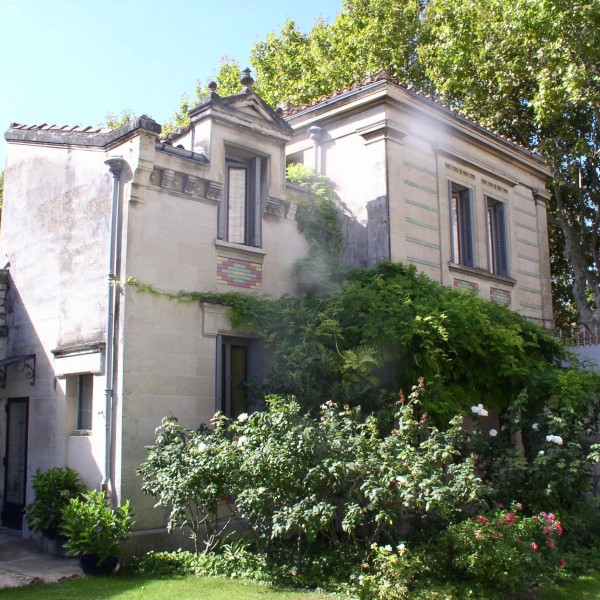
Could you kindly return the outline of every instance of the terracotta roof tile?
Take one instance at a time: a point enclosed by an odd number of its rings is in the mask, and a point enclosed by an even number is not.
[[[40,125],[31,125],[15,123],[11,123],[10,128],[14,129],[47,131],[51,130],[69,132],[94,133],[107,133],[112,130],[106,128],[89,126],[85,127],[78,125],[74,126],[64,125],[63,126],[51,125],[44,123]]]

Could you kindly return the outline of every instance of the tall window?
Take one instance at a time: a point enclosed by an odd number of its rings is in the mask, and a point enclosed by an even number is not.
[[[486,201],[487,249],[489,270],[494,274],[508,276],[508,251],[506,225],[505,207],[504,203],[495,200],[487,197]]]
[[[261,243],[261,226],[262,200],[266,193],[266,159],[259,157],[234,156],[226,158],[226,165],[224,199],[219,206],[218,238],[234,243],[260,247]],[[241,151],[236,154],[246,154]]]
[[[78,421],[77,428],[80,430],[92,430],[93,402],[93,376],[90,374],[85,374],[78,377],[79,388],[78,397]]]
[[[217,409],[230,418],[235,418],[243,413],[249,413],[258,408],[256,395],[257,387],[261,381],[262,347],[260,340],[221,336],[217,337]]]
[[[451,182],[449,186],[450,205],[452,262],[466,266],[474,267],[474,262],[473,222],[472,215],[472,203],[471,190]]]

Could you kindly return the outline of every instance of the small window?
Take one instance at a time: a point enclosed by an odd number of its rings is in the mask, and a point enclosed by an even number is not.
[[[508,276],[508,252],[506,226],[505,207],[504,203],[495,200],[491,198],[487,198],[486,205],[487,242],[488,264],[490,272],[499,275]]]
[[[452,262],[465,266],[474,267],[474,260],[473,224],[472,213],[472,199],[471,190],[454,183],[450,183],[449,189],[450,203],[451,235],[451,258]]]
[[[79,385],[78,400],[78,423],[77,428],[80,430],[92,430],[93,400],[93,377],[90,373],[85,375],[79,375],[78,380]]]
[[[263,198],[266,198],[266,159],[259,157],[244,158],[234,157],[227,157],[226,164],[224,195],[224,199],[219,205],[218,228],[218,238],[229,242],[257,247],[261,247],[261,226]]]
[[[262,347],[260,340],[253,340],[241,338],[218,336],[217,341],[217,389],[216,408],[226,416],[234,418],[243,413],[250,413],[258,409],[257,389],[261,381]]]

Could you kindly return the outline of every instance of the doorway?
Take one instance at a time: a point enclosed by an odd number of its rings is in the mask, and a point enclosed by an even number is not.
[[[29,398],[9,398],[6,407],[6,449],[4,461],[5,476],[4,485],[4,497],[2,515],[2,524],[7,527],[18,530],[22,530],[23,511],[25,506],[26,490],[27,464],[28,419],[29,405]]]

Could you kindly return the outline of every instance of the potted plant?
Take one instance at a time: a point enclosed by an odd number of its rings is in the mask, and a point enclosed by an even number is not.
[[[93,575],[108,574],[114,571],[118,563],[119,551],[119,542],[127,538],[127,534],[131,531],[133,523],[129,500],[119,507],[110,507],[105,491],[90,491],[80,497],[71,499],[68,505],[62,510],[62,520],[61,533],[66,539],[64,544],[68,556],[78,556],[81,567],[84,573]]]
[[[41,533],[49,539],[53,540],[57,539],[62,519],[62,510],[72,498],[80,497],[86,490],[80,481],[78,473],[69,467],[54,467],[44,472],[38,469],[32,479],[32,484],[34,496],[33,502],[25,507],[26,520],[30,529],[37,533]]]

